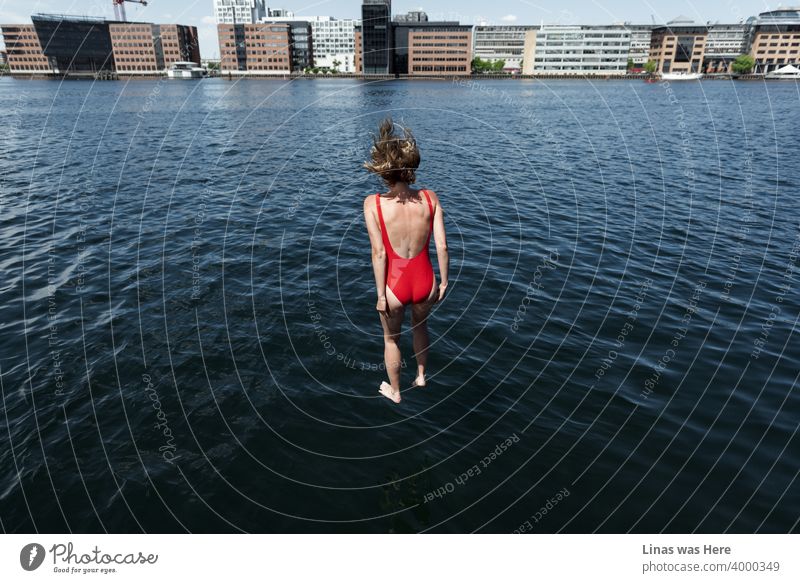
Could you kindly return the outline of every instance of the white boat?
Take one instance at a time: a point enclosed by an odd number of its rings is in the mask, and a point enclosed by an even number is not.
[[[800,79],[800,69],[792,65],[788,65],[767,74],[766,77],[768,79]]]
[[[204,68],[193,62],[174,62],[167,72],[168,77],[172,79],[192,79],[201,78],[206,75],[206,71]]]
[[[703,77],[703,73],[690,73],[681,72],[677,73],[661,73],[661,79],[665,81],[690,81],[699,80]]]

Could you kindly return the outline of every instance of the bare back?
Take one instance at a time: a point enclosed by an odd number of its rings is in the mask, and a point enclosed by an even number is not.
[[[420,191],[411,190],[409,196],[381,196],[381,207],[389,241],[395,253],[404,258],[412,258],[422,252],[428,240],[431,222],[431,210]],[[435,210],[436,199],[431,196],[431,202]]]

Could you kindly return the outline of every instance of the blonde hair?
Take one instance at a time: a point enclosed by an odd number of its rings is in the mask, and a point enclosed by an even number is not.
[[[410,184],[416,182],[416,171],[420,163],[420,153],[412,133],[408,128],[403,128],[403,136],[401,137],[395,133],[395,126],[390,116],[381,122],[378,134],[373,137],[373,146],[371,150],[371,162],[365,162],[364,166],[367,170],[380,176],[387,184],[392,185],[399,182],[404,182]]]

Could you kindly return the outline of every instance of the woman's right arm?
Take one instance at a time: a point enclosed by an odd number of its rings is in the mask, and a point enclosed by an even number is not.
[[[448,286],[449,266],[449,257],[444,220],[444,212],[441,203],[437,195],[436,200],[436,207],[434,213],[434,235],[441,281],[439,287],[439,296],[437,301],[443,301]]]

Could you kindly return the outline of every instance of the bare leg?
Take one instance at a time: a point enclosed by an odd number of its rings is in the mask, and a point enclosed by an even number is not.
[[[383,382],[380,388],[379,392],[396,403],[401,402],[400,385],[400,375],[402,358],[398,343],[405,312],[405,308],[397,299],[391,291],[387,288],[387,301],[390,312],[389,316],[381,313],[380,317],[384,332],[384,360],[388,376],[391,384]]]
[[[412,307],[412,321],[413,343],[417,365],[417,375],[413,385],[420,387],[425,387],[427,383],[425,373],[427,362],[430,341],[427,324],[427,319],[434,304],[436,297],[435,293],[437,289],[435,279],[433,290],[426,303],[417,304]]]

